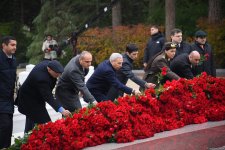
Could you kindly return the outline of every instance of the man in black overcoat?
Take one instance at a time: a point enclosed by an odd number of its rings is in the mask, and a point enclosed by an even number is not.
[[[11,139],[13,127],[13,123],[14,103],[14,92],[16,77],[16,59],[14,55],[16,51],[17,43],[16,39],[14,37],[10,36],[5,36],[1,39],[0,60],[0,149],[4,148],[8,148],[11,144]]]
[[[207,42],[207,36],[206,32],[202,31],[203,30],[198,30],[195,34],[195,42],[190,46],[192,46],[192,50],[195,50],[199,52],[201,56],[201,58],[200,62],[197,67],[194,68],[195,74],[198,75],[202,73],[202,72],[206,72],[207,74],[215,77],[216,75],[216,70],[214,65],[213,52],[211,45]]]
[[[59,62],[55,60],[51,61],[47,60],[44,60],[35,66],[28,76],[24,83],[22,85],[19,90],[18,97],[17,96],[18,109],[22,114],[26,115],[26,120],[25,131],[26,133],[34,128],[34,124],[43,124],[47,122],[51,121],[50,117],[45,106],[47,101],[47,103],[57,112],[61,113],[65,116],[69,116],[70,112],[62,107],[58,101],[54,99],[52,92],[55,86],[57,79],[61,74],[63,71],[63,67]]]

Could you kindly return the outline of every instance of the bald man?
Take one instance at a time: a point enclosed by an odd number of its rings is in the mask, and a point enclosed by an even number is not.
[[[192,79],[194,76],[192,69],[195,66],[197,66],[200,60],[200,55],[198,51],[192,51],[190,54],[186,54],[186,53],[179,55],[173,59],[170,65],[171,70],[181,77],[184,78],[188,79]]]
[[[59,99],[63,107],[73,112],[81,108],[82,108],[82,106],[79,98],[79,92],[81,92],[86,102],[94,103],[96,101],[95,99],[89,91],[85,83],[85,77],[87,74],[89,70],[89,66],[91,66],[92,60],[92,55],[91,53],[87,51],[83,51],[80,55],[76,55],[78,56],[72,58],[66,66],[62,75],[60,76],[59,81],[56,88],[56,92],[55,94],[57,99]]]

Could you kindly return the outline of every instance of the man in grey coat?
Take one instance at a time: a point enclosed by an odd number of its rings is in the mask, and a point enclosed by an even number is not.
[[[71,59],[67,65],[66,66],[62,75],[59,79],[59,81],[56,88],[56,98],[58,98],[64,108],[69,110],[69,111],[73,112],[78,109],[82,108],[81,103],[79,97],[79,93],[80,91],[84,98],[88,102],[92,103],[97,100],[94,98],[87,88],[85,84],[85,76],[87,75],[89,67],[91,64],[92,60],[92,56],[90,52],[84,51],[79,55],[78,55]]]

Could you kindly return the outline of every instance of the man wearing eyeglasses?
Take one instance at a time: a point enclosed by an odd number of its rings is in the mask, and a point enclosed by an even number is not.
[[[170,35],[171,39],[172,42],[177,44],[176,53],[174,58],[179,55],[185,53],[189,54],[191,51],[191,47],[187,42],[183,41],[183,37],[182,32],[180,29],[176,28],[172,30],[171,31]]]
[[[202,72],[206,72],[209,75],[216,76],[216,70],[214,66],[213,54],[212,49],[210,44],[208,44],[207,40],[207,36],[206,32],[202,31],[203,30],[198,30],[195,34],[195,42],[191,45],[192,49],[198,51],[200,53],[201,59],[198,65],[194,69],[195,76],[196,75],[198,75],[202,73]]]
[[[82,95],[86,102],[90,102],[91,103],[96,102],[95,98],[91,94],[86,86],[85,81],[85,77],[87,74],[91,65],[92,60],[92,56],[90,52],[84,51],[81,54],[76,56],[72,58],[66,66],[62,75],[60,76],[59,81],[56,88],[56,98],[59,99],[63,107],[67,109],[72,112],[81,108],[82,108],[82,106],[79,97],[79,93],[80,91]]]

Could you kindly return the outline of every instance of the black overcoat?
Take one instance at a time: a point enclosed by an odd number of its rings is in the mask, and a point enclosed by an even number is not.
[[[48,72],[47,70],[48,60],[45,60],[40,63],[34,67],[23,84],[22,85],[19,90],[17,101],[18,101],[18,108],[19,112],[20,112],[28,117],[33,121],[36,123],[45,123],[51,120],[45,106],[46,105],[45,101],[46,102],[52,106],[57,112],[60,106],[59,102],[55,100],[53,96],[52,91],[55,86],[56,82],[57,79],[53,78]]]

